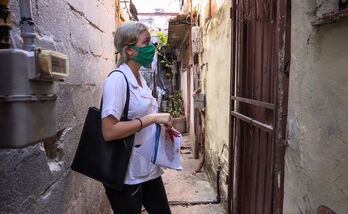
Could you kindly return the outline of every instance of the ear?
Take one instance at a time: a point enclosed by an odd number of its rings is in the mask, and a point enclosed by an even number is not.
[[[128,57],[129,56],[134,56],[135,52],[135,50],[128,46],[125,48],[125,51]]]

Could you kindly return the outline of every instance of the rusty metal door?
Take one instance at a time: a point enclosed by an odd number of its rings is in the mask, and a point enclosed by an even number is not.
[[[288,92],[288,80],[290,53],[291,0],[233,0],[231,9],[232,29],[231,82],[230,149],[228,203],[228,213],[242,214],[247,213],[282,213],[284,187],[284,154],[286,142],[286,127]]]

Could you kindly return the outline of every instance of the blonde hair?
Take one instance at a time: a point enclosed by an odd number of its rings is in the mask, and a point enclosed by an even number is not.
[[[122,25],[118,28],[115,34],[114,40],[114,44],[116,49],[120,54],[120,58],[117,66],[127,62],[128,61],[128,57],[125,50],[128,45],[134,43],[134,45],[137,41],[139,37],[140,33],[141,33],[146,30],[148,30],[148,27],[144,24],[140,22],[134,21],[129,21]]]

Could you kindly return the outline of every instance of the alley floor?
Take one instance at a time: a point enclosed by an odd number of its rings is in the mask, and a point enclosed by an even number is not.
[[[181,149],[181,156],[183,169],[182,171],[166,170],[163,176],[163,179],[165,186],[172,213],[175,214],[223,214],[225,212],[221,204],[210,203],[216,201],[216,192],[209,183],[208,178],[204,171],[198,173],[194,173],[199,163],[200,159],[194,159],[190,147],[190,140],[188,136],[184,134]],[[141,213],[145,214],[148,212],[144,211]]]

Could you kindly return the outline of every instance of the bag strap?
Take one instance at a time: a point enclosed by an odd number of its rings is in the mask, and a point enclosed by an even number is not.
[[[113,71],[109,73],[107,77],[109,77],[113,72],[117,72],[122,73],[126,81],[127,86],[127,90],[126,101],[125,106],[123,112],[123,116],[121,117],[121,121],[127,121],[128,119],[129,100],[130,94],[128,79],[127,78],[123,72],[119,70],[113,70]],[[103,98],[101,99],[100,110],[102,110],[102,108]]]

